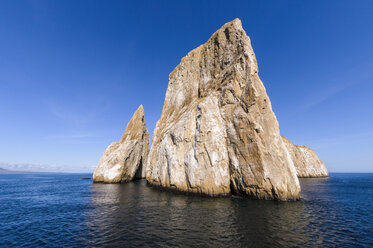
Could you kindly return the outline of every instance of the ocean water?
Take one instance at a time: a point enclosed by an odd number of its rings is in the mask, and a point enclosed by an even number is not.
[[[87,174],[0,174],[0,247],[183,247],[373,247],[373,174],[332,174],[330,178],[316,179],[302,179],[302,200],[297,202],[282,202],[251,200],[237,197],[215,198],[182,195],[161,191],[147,187],[144,180],[123,184],[92,184],[91,180],[82,179],[91,176]]]

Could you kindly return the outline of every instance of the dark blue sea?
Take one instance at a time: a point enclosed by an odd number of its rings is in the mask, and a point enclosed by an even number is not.
[[[157,190],[146,186],[146,182],[142,180],[124,184],[92,184],[89,174],[0,174],[0,247],[189,247],[373,247],[373,174],[346,174],[332,173],[330,178],[316,179],[301,179],[302,199],[297,202],[281,202],[254,200],[236,197],[220,198],[211,198],[181,195]]]

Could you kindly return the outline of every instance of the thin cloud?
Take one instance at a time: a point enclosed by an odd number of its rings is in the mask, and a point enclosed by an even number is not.
[[[358,82],[352,82],[342,85],[335,85],[330,88],[329,88],[322,92],[318,92],[317,94],[307,97],[309,100],[305,104],[301,106],[301,111],[303,112],[313,107],[314,106],[319,104],[325,101],[342,91],[357,83]]]
[[[61,134],[51,135],[44,137],[47,139],[70,144],[90,144],[99,142],[97,138],[98,138],[102,137],[95,134],[86,133],[78,134],[80,133],[74,134],[75,133],[71,134]]]
[[[104,100],[106,98],[96,94],[84,93],[85,94],[70,93],[52,97],[45,98],[45,104],[48,108],[52,116],[61,120],[66,124],[78,126],[84,126],[92,123],[98,119],[101,114],[105,113],[109,108],[108,101]]]
[[[78,108],[74,107],[70,107],[66,105],[59,104],[53,103],[49,103],[49,108],[51,112],[52,115],[68,123],[76,125],[83,125],[92,122],[94,119],[98,114],[97,112],[87,110],[85,111],[79,111]]]
[[[47,136],[47,138],[54,139],[83,139],[97,137],[97,136],[90,134],[60,134],[58,135],[53,135]]]
[[[297,112],[304,112],[328,100],[336,95],[341,92],[351,87],[361,83],[367,82],[368,80],[372,80],[373,76],[371,72],[364,68],[372,68],[373,64],[372,62],[368,62],[370,63],[365,63],[350,70],[342,76],[327,81],[332,82],[336,82],[332,86],[325,88],[321,91],[305,96],[305,100],[303,104],[301,104]],[[361,74],[362,71],[367,71],[370,73]]]

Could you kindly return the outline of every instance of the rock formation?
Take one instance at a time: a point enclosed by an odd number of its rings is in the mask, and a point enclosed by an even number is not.
[[[290,155],[280,135],[279,126],[264,87],[258,75],[258,65],[249,38],[243,29],[239,18],[221,27],[206,43],[191,51],[171,73],[161,116],[154,131],[151,150],[149,155],[146,176],[148,184],[173,190],[211,195],[223,195],[236,194],[258,199],[296,200],[300,197],[300,187],[295,168]]]
[[[93,175],[93,182],[115,183],[128,182],[137,178],[145,178],[145,169],[147,157],[148,157],[150,136],[146,127],[144,115],[144,110],[141,104],[134,114],[127,126],[120,141],[121,142],[115,142],[108,146],[104,152]]]
[[[315,152],[315,151],[305,146],[299,146],[295,145],[283,136],[281,136],[292,158],[295,168],[296,168],[298,177],[328,177],[328,172],[323,162],[319,158]]]

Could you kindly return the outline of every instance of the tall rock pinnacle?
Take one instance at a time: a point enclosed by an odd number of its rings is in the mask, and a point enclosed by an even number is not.
[[[147,157],[148,157],[150,136],[146,127],[144,115],[144,110],[141,104],[134,114],[127,126],[120,141],[121,142],[115,142],[108,146],[104,152],[93,175],[93,181],[98,182],[113,183],[128,182],[136,178],[145,178],[145,169]]]
[[[206,43],[188,53],[170,75],[162,113],[154,131],[146,172],[148,184],[178,191],[214,195],[238,194],[258,199],[299,200],[300,187],[295,168],[290,155],[280,135],[279,126],[264,87],[258,75],[258,65],[249,38],[243,30],[240,19],[236,19],[223,26],[211,36]]]

